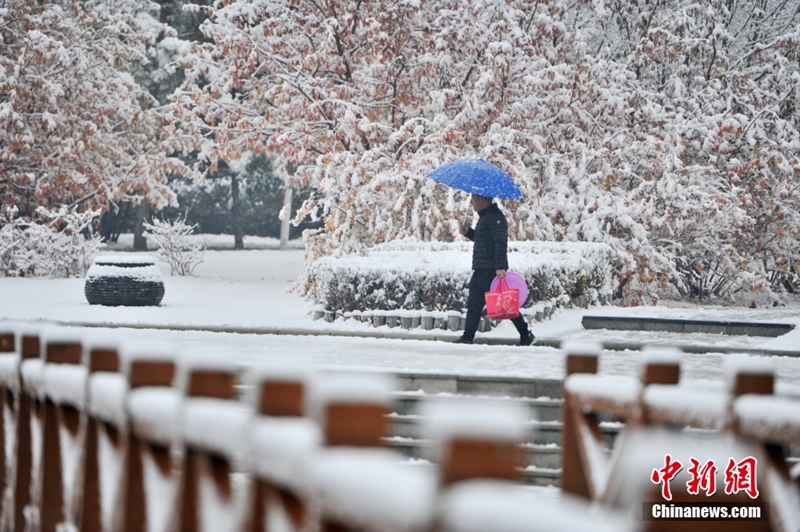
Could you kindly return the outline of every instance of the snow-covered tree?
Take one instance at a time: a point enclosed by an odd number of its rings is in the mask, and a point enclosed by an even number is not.
[[[396,239],[449,240],[469,207],[464,194],[437,186],[424,175],[444,162],[463,157],[483,157],[509,172],[526,195],[522,202],[504,202],[513,238],[607,242],[616,250],[620,291],[639,303],[675,290],[690,295],[720,295],[798,286],[800,207],[797,195],[800,143],[796,106],[800,93],[797,25],[781,22],[796,19],[799,1],[760,0],[698,3],[676,0],[653,3],[510,0],[373,2],[352,0],[242,0],[216,2],[202,31],[212,40],[186,61],[189,83],[175,101],[176,119],[195,126],[195,133],[211,140],[202,155],[210,160],[234,160],[247,150],[269,150],[299,164],[296,178],[319,188],[299,214],[324,218],[326,230],[310,239],[314,255],[356,252],[365,245]]]
[[[80,204],[86,208],[97,206],[103,208],[126,199],[146,198],[154,207],[174,202],[174,194],[165,184],[170,173],[190,173],[174,154],[189,147],[178,132],[165,122],[154,98],[140,86],[131,74],[132,65],[147,61],[148,48],[161,34],[170,30],[147,13],[157,8],[155,3],[138,0],[54,0],[47,2],[31,2],[24,0],[6,0],[0,7],[0,158],[0,204],[17,205],[22,215],[31,216],[38,206]]]

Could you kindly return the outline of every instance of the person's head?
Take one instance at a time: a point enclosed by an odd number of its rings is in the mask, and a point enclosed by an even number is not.
[[[471,194],[471,204],[474,210],[478,212],[491,205],[493,201],[492,198],[490,198],[476,194]]]

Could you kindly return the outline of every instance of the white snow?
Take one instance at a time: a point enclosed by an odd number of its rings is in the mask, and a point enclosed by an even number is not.
[[[317,376],[312,382],[309,390],[307,407],[310,416],[323,424],[326,406],[333,403],[361,403],[385,405],[389,406],[392,401],[391,392],[398,390],[395,380],[390,375],[383,375],[348,373],[331,373]]]
[[[742,427],[746,429],[749,434],[758,434],[762,433],[769,434],[779,433],[784,434],[788,439],[791,435],[800,440],[800,399],[768,395],[747,394],[736,398],[733,404],[733,411]]]
[[[23,360],[20,366],[20,372],[22,379],[23,389],[32,397],[40,399],[44,398],[45,391],[44,380],[44,361],[41,359],[30,359]]]
[[[594,497],[600,499],[606,488],[608,480],[613,464],[610,458],[607,454],[603,443],[597,440],[594,435],[584,423],[579,426],[579,432],[578,437],[580,438],[586,453],[587,460],[587,464],[589,471],[589,483],[591,481]],[[623,438],[625,434],[621,434],[618,438]]]
[[[201,476],[198,489],[200,528],[200,532],[214,532],[230,530],[240,530],[242,522],[245,518],[245,511],[248,507],[248,501],[247,497],[249,484],[247,476],[233,472],[230,476],[231,488],[230,498],[226,498],[220,491],[212,476],[206,474]]]
[[[722,429],[725,424],[728,404],[730,397],[726,390],[705,386],[701,383],[682,383],[678,385],[665,385],[655,384],[647,386],[643,392],[642,399],[644,404],[658,412],[668,412],[671,419],[680,420],[687,425],[699,428]]]
[[[145,450],[143,454],[143,466],[146,506],[147,532],[169,532],[177,491],[177,480],[171,476],[164,476],[161,472],[152,455]]]
[[[589,400],[597,399],[608,400],[620,405],[632,404],[638,400],[642,387],[638,378],[624,375],[574,374],[567,377],[564,383],[564,389],[582,399]]]
[[[170,445],[177,441],[180,431],[180,407],[183,396],[180,391],[174,388],[164,387],[142,387],[131,391],[127,397],[127,407],[133,428],[136,433],[156,443],[164,445]]]
[[[72,406],[78,409],[83,409],[86,399],[86,383],[89,369],[85,366],[70,364],[45,364],[43,371],[44,389],[47,397],[57,404],[63,404]]]
[[[323,440],[321,428],[309,418],[271,418],[261,416],[254,418],[250,426],[250,434],[251,466],[258,475],[278,485],[289,488],[299,493],[308,493],[310,484],[308,468],[310,461],[322,444]]]
[[[242,403],[235,401],[207,398],[188,398],[183,401],[181,417],[182,427],[182,435],[185,443],[194,447],[222,455],[237,463],[242,463],[246,459],[247,447],[245,429],[247,425],[253,418],[252,410]]]
[[[81,455],[82,449],[80,435],[74,437],[67,428],[63,426],[59,426],[59,440],[61,456],[61,463],[62,477],[64,514],[69,518],[71,514],[73,495],[75,489],[81,463]]]
[[[643,364],[675,364],[679,365],[683,358],[683,353],[679,348],[666,346],[645,346],[643,350]]]
[[[537,492],[527,490],[521,486],[507,482],[487,480],[474,480],[459,483],[448,489],[442,496],[437,506],[437,516],[443,532],[482,532],[491,531],[518,532],[582,532],[588,530],[600,532],[635,530],[634,526],[621,516],[597,510],[591,510],[581,501],[564,495],[554,501],[544,498]]]
[[[734,354],[727,358],[723,367],[726,382],[728,383],[729,389],[733,387],[736,376],[740,374],[753,375],[774,375],[776,371],[776,361],[769,357],[751,356],[744,354]]]
[[[560,345],[561,349],[567,354],[586,355],[597,355],[599,356],[602,351],[602,344],[598,342],[594,342],[583,340],[568,340],[562,341]]]
[[[406,457],[396,452],[386,449],[345,448],[326,448],[313,458],[311,466],[314,491],[320,501],[323,513],[357,529],[362,528],[373,530],[412,531],[428,529],[433,516],[433,508],[438,481],[434,470],[402,464]]]
[[[100,492],[100,499],[101,519],[104,530],[110,530],[112,527],[122,472],[122,455],[121,450],[116,448],[104,427],[100,426],[98,430],[98,457]]]
[[[0,356],[0,385],[13,392],[17,391],[20,385],[19,368],[21,357],[19,353],[2,353]]]
[[[176,376],[174,380],[174,385],[186,393],[188,390],[190,374],[196,371],[209,372],[218,372],[226,374],[237,374],[241,368],[236,361],[222,355],[220,349],[214,348],[199,347],[189,352],[180,352],[176,357],[177,367]]]
[[[138,341],[120,342],[121,348],[118,352],[120,359],[120,372],[127,376],[130,371],[130,367],[133,362],[144,361],[162,361],[175,362],[178,357],[178,350],[175,345],[165,342],[154,341],[146,337]]]
[[[353,334],[390,332],[387,327],[376,328],[353,320],[329,322],[312,320],[312,305],[290,288],[302,269],[303,251],[252,250],[243,252],[223,251],[208,252],[195,277],[169,277],[163,306],[148,308],[98,308],[85,303],[82,279],[56,279],[0,278],[0,319],[40,321],[19,326],[36,335],[47,328],[46,322],[95,324],[85,338],[104,337],[119,345],[123,374],[133,359],[182,359],[215,351],[227,362],[241,368],[278,367],[291,361],[314,372],[400,373],[407,372],[444,376],[452,374],[561,379],[564,375],[564,351],[555,348],[474,345],[460,346],[435,341],[328,336],[324,333]],[[737,357],[720,352],[727,348],[797,349],[793,332],[783,338],[745,338],[717,335],[677,335],[669,333],[637,333],[622,331],[584,331],[579,322],[585,312],[598,313],[596,308],[587,311],[582,309],[558,310],[553,319],[533,324],[533,331],[540,337],[586,342],[632,339],[646,343],[665,345],[691,341],[720,347],[720,351],[701,354],[686,352],[681,363],[682,382],[722,382],[724,361]],[[602,307],[603,314],[702,319],[776,321],[800,324],[798,308],[747,309],[669,304],[643,308]],[[89,406],[102,420],[121,420],[120,398],[127,388],[120,379],[90,379]],[[716,419],[722,400],[712,391],[695,390],[709,396],[692,399],[689,393],[659,399],[658,387],[644,396],[655,405],[664,402],[704,419]],[[599,370],[602,377],[618,376],[638,380],[642,359],[641,352],[600,350],[596,343],[592,350],[599,352]],[[800,385],[800,358],[773,356],[763,358],[774,364],[777,391],[793,389]],[[149,412],[163,431],[160,440],[168,441],[174,436],[175,418],[167,415],[168,407],[149,405]],[[36,390],[42,382],[42,362],[32,359],[22,364],[28,388]],[[516,332],[508,322],[481,336],[491,338],[515,338]],[[283,448],[275,456],[288,456],[301,436],[273,444]],[[267,331],[289,332],[294,329],[322,335],[254,334]],[[635,397],[635,385],[630,385],[620,401]],[[292,469],[275,473],[276,480],[294,475]],[[455,339],[459,333],[431,331],[442,337]],[[429,332],[407,331],[408,338],[421,338]],[[108,399],[96,403],[91,397],[101,394]],[[176,403],[180,400],[169,390],[164,390]],[[163,329],[136,329],[143,325]],[[230,327],[240,333],[221,332]],[[610,392],[604,384],[599,392]]]
[[[125,400],[128,389],[128,383],[126,377],[120,373],[104,372],[97,372],[89,376],[88,387],[88,413],[119,428],[124,427],[126,418]]]
[[[139,254],[116,254],[112,255],[100,255],[95,258],[94,264],[99,265],[113,265],[117,264],[122,265],[136,265],[140,264],[147,265],[155,265],[156,263],[155,258],[152,256]]]
[[[800,488],[795,481],[794,483],[783,478],[782,474],[773,468],[768,468],[766,475],[767,483],[770,495],[770,502],[774,511],[778,516],[782,527],[786,530],[800,530]]]
[[[130,278],[142,281],[158,282],[163,280],[161,271],[157,266],[153,265],[125,267],[116,266],[109,264],[95,264],[88,269],[86,276],[87,280],[112,277],[112,278],[121,277]]]
[[[440,400],[427,401],[419,407],[423,422],[422,430],[424,438],[436,441],[434,461],[439,461],[448,442],[454,439],[466,439],[485,440],[506,443],[523,443],[527,438],[527,424],[530,419],[529,411],[523,403],[510,400],[489,402],[476,399],[450,401]]]

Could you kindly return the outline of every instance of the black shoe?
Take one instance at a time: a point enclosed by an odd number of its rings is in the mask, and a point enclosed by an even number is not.
[[[526,335],[521,337],[520,340],[520,346],[528,346],[532,345],[536,343],[537,339],[533,333],[529,332]]]
[[[473,344],[473,339],[467,338],[463,336],[461,336],[456,340],[452,343],[459,344]]]

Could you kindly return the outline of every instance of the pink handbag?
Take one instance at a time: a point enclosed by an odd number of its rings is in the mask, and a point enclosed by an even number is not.
[[[491,319],[499,320],[516,318],[519,314],[519,289],[509,289],[506,279],[500,279],[495,291],[485,292],[485,299],[487,310],[487,316]]]

